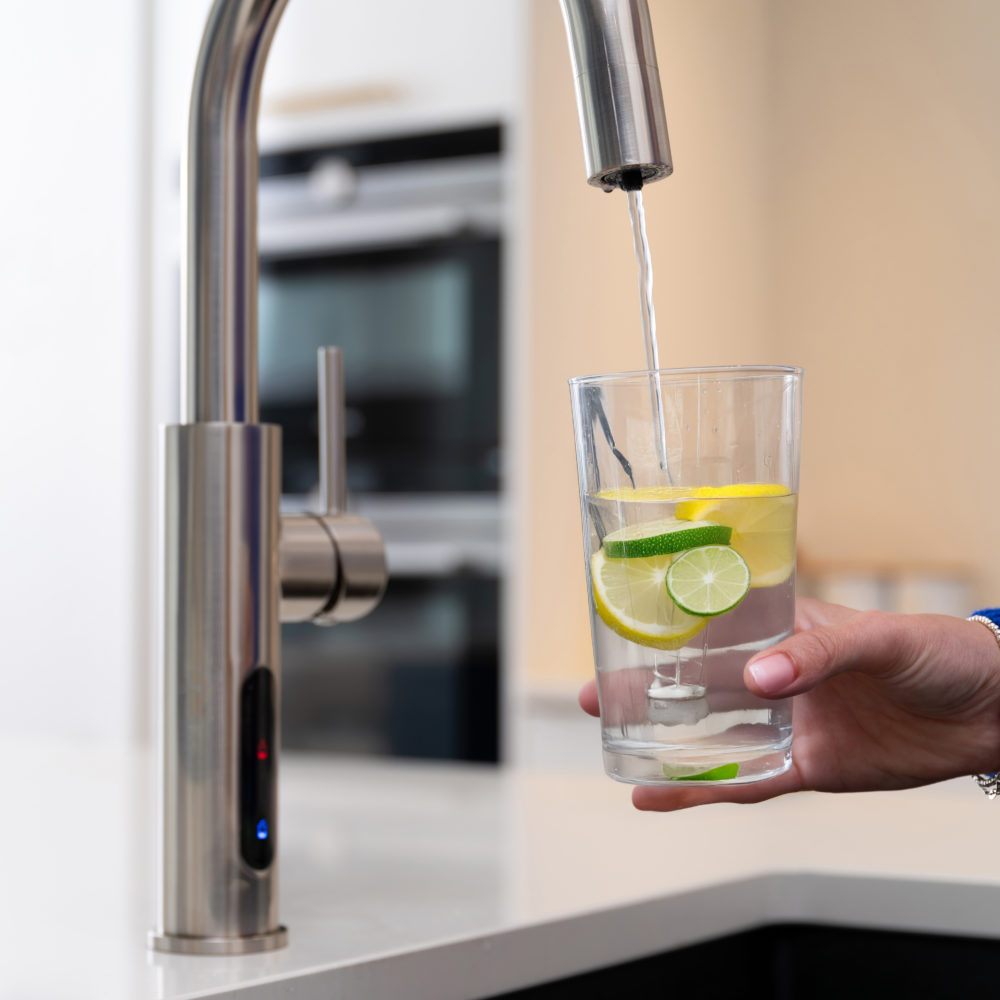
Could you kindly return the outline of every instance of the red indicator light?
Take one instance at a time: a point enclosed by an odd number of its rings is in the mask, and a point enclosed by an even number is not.
[[[257,745],[256,755],[258,760],[267,760],[269,753],[268,745],[266,739],[262,738]]]

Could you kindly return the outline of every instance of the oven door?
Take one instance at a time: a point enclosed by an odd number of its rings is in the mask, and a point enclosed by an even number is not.
[[[267,257],[261,259],[259,327],[261,419],[283,427],[283,493],[306,495],[316,486],[318,445],[316,371],[316,349],[329,343],[342,349],[346,381],[348,490],[355,493],[494,491],[499,490],[499,328],[500,244],[498,236],[463,234],[416,246],[390,247],[349,254]]]
[[[392,576],[383,602],[366,618],[337,629],[322,629],[309,625],[283,625],[283,746],[293,749],[363,755],[497,762],[499,756],[497,624],[498,580],[494,577],[468,574],[432,577]]]

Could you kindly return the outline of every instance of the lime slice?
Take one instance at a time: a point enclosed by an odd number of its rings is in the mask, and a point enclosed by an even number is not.
[[[711,544],[728,545],[732,532],[732,527],[708,521],[680,520],[676,518],[666,518],[627,526],[609,533],[604,537],[603,548],[608,558],[641,558],[674,553],[699,546]]]
[[[673,557],[667,554],[649,558],[609,559],[602,548],[591,557],[591,574],[595,611],[606,625],[624,638],[644,646],[672,650],[684,645],[707,624],[705,617],[687,615],[671,601],[667,592],[665,579]]]
[[[795,534],[797,497],[783,486],[776,484],[749,483],[718,487],[702,487],[686,490],[687,496],[696,498],[679,502],[675,512],[677,517],[686,520],[712,520],[732,527],[731,546],[744,557],[750,569],[752,587],[767,587],[786,582],[795,568]]]
[[[726,545],[705,545],[685,552],[677,557],[668,568],[666,576],[666,588],[673,601],[681,610],[696,616],[713,617],[729,611],[742,601],[750,589],[750,571],[748,565],[736,550]]]
[[[738,761],[717,766],[717,767],[694,774],[675,773],[678,769],[672,768],[668,765],[663,765],[664,775],[673,780],[682,781],[711,781],[730,780],[737,776],[739,768]]]

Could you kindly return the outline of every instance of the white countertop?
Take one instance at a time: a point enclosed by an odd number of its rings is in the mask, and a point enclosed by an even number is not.
[[[279,952],[236,958],[161,955],[147,951],[144,938],[154,919],[153,772],[147,754],[6,743],[8,801],[0,842],[7,860],[0,932],[0,998],[23,1000],[174,998],[201,996],[328,998],[451,998],[484,997],[771,922],[805,921],[1000,938],[1000,862],[995,860],[1000,813],[967,779],[912,792],[842,796],[798,795],[752,807],[717,806],[671,815],[637,813],[629,803],[629,789],[599,774],[549,773],[283,755],[281,779],[281,920],[289,927],[290,945]]]

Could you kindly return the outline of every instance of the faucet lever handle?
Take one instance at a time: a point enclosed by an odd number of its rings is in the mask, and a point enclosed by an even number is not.
[[[320,504],[324,513],[332,515],[346,512],[346,468],[345,395],[342,351],[337,347],[325,346],[318,349],[319,471]]]
[[[319,482],[321,512],[283,515],[279,556],[281,591],[280,619],[284,622],[310,621],[323,625],[356,620],[377,606],[387,583],[387,571],[384,544],[376,528],[363,517],[347,513],[346,490],[345,396],[342,352],[336,347],[321,347],[318,352]]]

